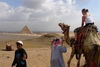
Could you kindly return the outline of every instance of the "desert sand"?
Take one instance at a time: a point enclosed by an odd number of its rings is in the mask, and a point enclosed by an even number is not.
[[[14,35],[10,34],[0,34],[0,39],[1,37],[0,42],[0,67],[11,67],[12,61],[13,63],[14,56],[14,52],[16,49],[15,42],[18,40],[22,40],[24,43],[24,47],[28,54],[27,65],[29,67],[50,67],[50,58],[51,54],[50,43],[52,39],[53,38],[57,36],[58,37],[63,36],[60,34],[61,35],[55,34],[49,34],[43,35],[43,33],[40,37],[40,34],[34,36],[32,35],[31,37],[31,35],[13,34]],[[68,52],[64,53],[64,59],[66,67],[67,67],[67,62],[70,56],[71,50],[71,49],[68,45],[67,50],[67,51]],[[6,42],[10,42],[13,47],[14,51],[2,51],[3,48],[4,50],[6,43]],[[71,67],[76,67],[77,63],[77,60],[75,58],[75,56],[71,63]],[[82,57],[81,61],[81,65],[85,64],[84,63],[84,57]]]
[[[51,54],[50,56],[51,52],[51,51],[49,47],[47,48],[33,48],[35,49],[31,48],[27,48],[26,50],[28,54],[28,58],[27,61],[28,67],[50,67],[50,58]],[[0,67],[11,67],[12,62],[14,57],[14,51],[8,51],[10,52],[4,51],[0,51]],[[69,47],[67,53],[64,54],[64,59],[66,66],[67,67],[67,62],[70,56],[71,49]],[[71,67],[76,67],[77,61],[75,58],[75,56],[73,60],[72,59]],[[82,57],[81,61],[81,65],[85,64],[84,63],[84,58]]]

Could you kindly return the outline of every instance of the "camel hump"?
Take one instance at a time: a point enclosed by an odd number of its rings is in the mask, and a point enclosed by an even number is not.
[[[94,25],[87,25],[89,26],[79,27],[74,30],[74,33],[83,33],[94,32],[98,32],[98,28]]]
[[[97,27],[93,25],[87,25],[89,26],[79,27],[74,30],[75,35],[76,33],[75,37],[78,44],[83,44],[84,40],[89,36],[90,39],[90,33],[91,34],[93,34],[91,36],[94,37],[93,39],[97,38],[98,40],[97,36],[94,35],[97,35]],[[96,41],[97,41],[97,40],[96,39]]]

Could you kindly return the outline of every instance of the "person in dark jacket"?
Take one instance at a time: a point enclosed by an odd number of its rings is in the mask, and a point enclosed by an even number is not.
[[[27,62],[26,61],[27,57],[27,53],[26,52],[23,48],[23,42],[22,41],[18,41],[16,42],[17,48],[16,52],[15,50],[15,55],[12,65],[12,67],[16,66],[17,67],[27,67]]]

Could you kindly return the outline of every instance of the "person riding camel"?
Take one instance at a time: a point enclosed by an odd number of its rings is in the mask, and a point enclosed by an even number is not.
[[[82,25],[81,26],[83,27],[85,23],[85,26],[92,25],[94,25],[94,21],[92,17],[90,16],[89,11],[88,9],[82,9],[82,16],[83,14],[82,19]]]
[[[92,28],[96,30],[97,33],[98,31],[98,30],[96,26],[94,25],[94,21],[90,14],[89,15],[89,10],[84,8],[85,9],[81,9],[83,10],[81,11],[83,16],[82,17],[82,22],[81,27],[78,28],[73,31],[76,33],[76,39],[78,42],[79,45],[81,41],[84,34],[85,33],[80,33],[81,30],[86,30],[85,28],[90,26],[94,27]],[[86,31],[84,31],[84,32],[85,32]]]
[[[76,52],[75,50],[77,56],[78,52],[76,51],[80,51],[78,50],[82,49],[83,41],[84,43],[84,41],[85,36],[86,38],[85,33],[83,33],[87,31],[86,30],[87,26],[88,28],[93,29],[89,27],[92,27],[97,31],[97,27],[95,27],[93,18],[90,16],[89,11],[90,10],[83,8],[85,9],[82,9],[81,13],[82,11],[82,22],[81,27],[79,27],[74,30],[75,36],[75,41],[76,39],[75,46],[76,44],[75,48]],[[85,31],[83,32],[82,31],[82,30]]]
[[[75,35],[75,41],[76,39],[75,44],[76,55],[78,52],[76,51],[80,51],[78,50],[82,49],[83,44],[84,40],[84,39],[86,36],[86,32],[94,30],[96,31],[94,32],[98,32],[98,30],[96,26],[94,25],[94,21],[92,17],[90,16],[89,11],[90,10],[83,8],[85,9],[82,9],[81,13],[82,11],[82,22],[81,27],[76,28],[74,31]]]

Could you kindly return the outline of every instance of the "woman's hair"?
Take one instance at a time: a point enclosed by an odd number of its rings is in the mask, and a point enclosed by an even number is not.
[[[82,8],[82,12],[85,12],[85,7],[83,10]]]
[[[88,9],[85,9],[86,12],[89,12]]]
[[[88,9],[84,9],[86,8],[82,9],[82,12],[89,12]]]

